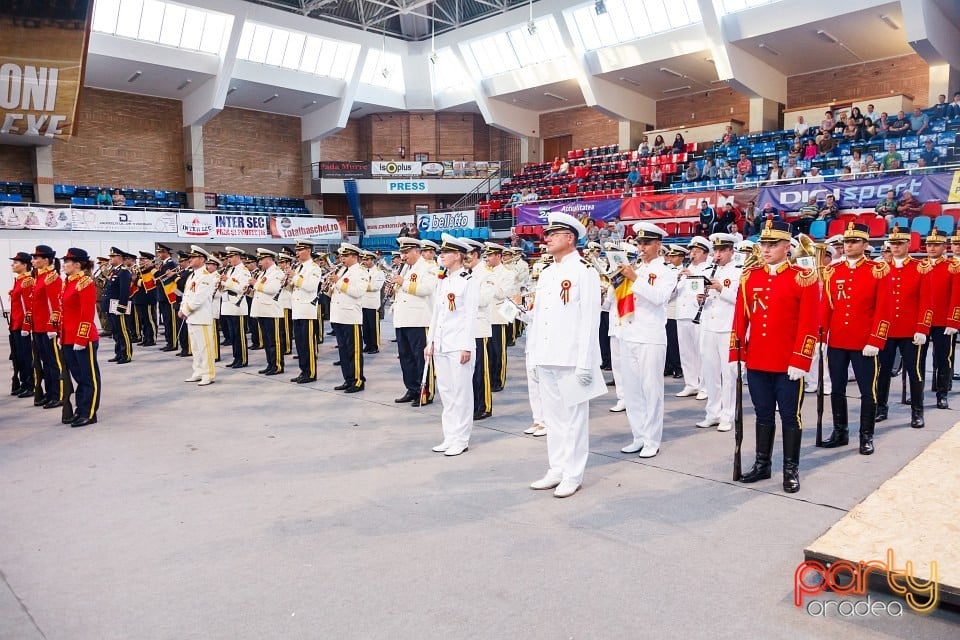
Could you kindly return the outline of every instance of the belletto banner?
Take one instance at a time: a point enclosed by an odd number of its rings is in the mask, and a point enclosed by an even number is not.
[[[78,100],[89,37],[93,2],[89,0],[73,0],[69,2],[0,2],[0,114],[0,135],[17,136],[27,139],[40,137],[66,139],[75,133]]]
[[[268,226],[268,217],[264,215],[235,215],[182,212],[177,214],[177,233],[179,237],[212,239],[221,238],[265,238],[270,237]]]
[[[270,219],[270,235],[275,238],[288,239],[298,238],[322,241],[339,242],[343,236],[343,230],[339,221],[333,218],[294,217],[273,216]]]

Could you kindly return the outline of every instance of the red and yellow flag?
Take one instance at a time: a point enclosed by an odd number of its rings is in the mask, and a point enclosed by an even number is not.
[[[148,292],[153,291],[156,287],[156,283],[153,270],[148,272],[142,272],[141,277],[142,285],[145,291]]]
[[[616,305],[618,316],[622,319],[628,318],[633,315],[635,308],[635,302],[632,290],[633,282],[621,274],[618,273],[611,278],[611,283],[614,288]]]

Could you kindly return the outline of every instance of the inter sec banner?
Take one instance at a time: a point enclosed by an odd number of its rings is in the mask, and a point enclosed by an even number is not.
[[[78,100],[89,36],[93,4],[91,0],[74,0],[70,2],[0,2],[0,114],[0,135],[15,136],[24,139],[49,138],[68,139],[75,131]]]
[[[177,232],[180,237],[212,239],[225,238],[265,238],[270,236],[268,228],[268,217],[261,215],[226,214],[212,214],[185,212],[179,212],[177,216]]]
[[[270,235],[276,238],[288,239],[297,238],[333,242],[340,242],[343,236],[343,231],[339,221],[334,218],[271,216],[270,221]]]

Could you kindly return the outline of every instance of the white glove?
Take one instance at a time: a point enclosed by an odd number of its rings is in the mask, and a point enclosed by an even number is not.
[[[913,339],[913,344],[919,346],[925,344],[927,341],[927,336],[919,332],[914,334]]]
[[[539,377],[538,372],[536,367],[531,367],[533,368],[528,369],[529,378],[535,383],[539,383]]]
[[[54,339],[57,337],[57,333],[55,332],[47,332],[46,334],[48,338]]]
[[[796,381],[802,379],[806,372],[801,369],[796,367],[790,366],[787,371],[788,378],[792,381]]]
[[[85,345],[80,345],[76,343],[72,345],[74,351],[83,351],[87,348],[86,347]]]
[[[944,334],[948,336],[952,336],[958,333],[958,329],[953,327],[948,327],[944,329]]]
[[[877,346],[868,345],[863,348],[862,353],[865,357],[874,357],[878,355],[880,350]]]
[[[587,386],[591,384],[592,380],[592,373],[589,369],[581,368],[577,368],[575,374],[579,382],[583,386]]]
[[[20,334],[22,337],[28,337],[30,336],[30,332],[29,331],[22,330],[21,329]]]

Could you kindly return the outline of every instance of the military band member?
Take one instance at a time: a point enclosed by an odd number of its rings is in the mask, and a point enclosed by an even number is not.
[[[719,432],[732,430],[735,408],[736,375],[728,363],[729,349],[729,339],[741,273],[733,260],[736,237],[728,233],[714,233],[709,239],[713,246],[713,264],[717,266],[712,278],[706,286],[700,325],[701,344],[700,349],[703,365],[703,386],[707,396],[705,419],[695,425],[702,428],[717,426]]]
[[[527,326],[524,354],[525,360],[526,379],[528,391],[528,400],[531,409],[532,421],[531,426],[524,430],[524,434],[536,437],[544,437],[547,433],[547,422],[544,416],[543,403],[540,392],[536,367],[533,358],[532,350],[535,343],[535,331],[530,324],[534,320],[531,312],[523,312],[519,317]],[[553,257],[547,251],[546,244],[540,247],[541,255],[537,268],[532,270],[535,279],[539,284],[539,278],[543,270],[553,263]],[[528,300],[524,301],[519,294],[513,299],[525,309],[535,305],[535,294],[531,293]]]
[[[492,392],[502,391],[505,385],[507,370],[507,351],[508,341],[507,326],[513,322],[499,311],[499,307],[507,298],[511,298],[519,292],[515,272],[508,268],[502,263],[504,246],[488,241],[485,245],[485,253],[487,266],[492,272],[496,286],[491,307],[491,315],[492,335],[488,342],[491,377],[493,383]]]
[[[690,262],[687,268],[681,270],[681,277],[676,289],[678,343],[685,387],[675,395],[681,397],[695,396],[699,400],[707,399],[702,387],[702,364],[699,350],[700,336],[700,327],[692,322],[699,308],[697,297],[702,291],[702,277],[707,275],[712,265],[708,258],[711,249],[709,241],[702,237],[694,237],[688,245]]]
[[[675,287],[672,272],[659,255],[665,231],[651,223],[641,222],[634,225],[640,258],[635,266],[628,264],[621,266],[620,273],[630,284],[614,278],[617,289],[629,288],[616,301],[622,378],[621,382],[625,409],[632,433],[632,442],[620,450],[624,453],[637,453],[642,458],[651,458],[659,453],[663,430],[664,370],[666,353],[666,309]]]
[[[491,416],[493,407],[489,357],[486,345],[491,335],[490,310],[496,285],[491,271],[487,269],[482,259],[483,243],[475,240],[464,239],[469,248],[464,258],[465,263],[471,274],[471,281],[478,290],[476,320],[474,325],[475,347],[475,362],[472,380],[473,394],[473,420],[482,420]]]
[[[10,393],[24,399],[34,394],[34,363],[30,330],[26,322],[27,314],[31,312],[33,285],[35,281],[30,272],[31,258],[27,252],[19,252],[11,258],[11,266],[14,276],[13,286],[9,294],[11,306],[8,326],[12,337],[12,358],[17,379],[17,384]]]
[[[133,253],[124,252],[123,257],[123,265],[131,273],[130,303],[128,307],[128,314],[127,323],[131,340],[133,344],[140,344],[143,339],[140,318],[137,307],[133,302],[138,276],[138,266],[137,255]]]
[[[63,267],[66,278],[62,298],[62,317],[61,342],[67,368],[75,383],[75,405],[71,427],[81,427],[96,423],[102,386],[97,357],[99,338],[95,322],[96,310],[96,290],[92,279],[83,272],[92,269],[92,262],[86,250],[71,247],[63,257]]]
[[[252,287],[246,286],[244,295],[247,311],[247,315],[249,319],[248,325],[250,333],[250,345],[248,350],[259,350],[264,348],[263,344],[263,340],[258,321],[251,314],[254,292]],[[261,270],[258,264],[257,255],[243,254],[243,263],[249,274],[251,279],[258,279],[261,274]]]
[[[277,254],[277,262],[284,275],[283,285],[279,293],[278,301],[282,309],[283,315],[280,322],[280,349],[283,355],[288,355],[292,354],[292,329],[291,312],[292,308],[291,293],[289,281],[292,270],[293,256],[287,253],[287,248],[282,248]]]
[[[756,416],[756,460],[752,468],[739,480],[745,484],[771,478],[771,459],[776,430],[776,412],[781,416],[783,444],[783,490],[789,494],[799,491],[799,459],[802,431],[800,412],[803,397],[802,374],[810,367],[817,340],[819,296],[816,273],[791,264],[787,260],[791,230],[789,223],[767,220],[761,231],[759,240],[764,265],[744,269],[738,293],[730,339],[729,361],[734,363],[741,359],[746,366],[749,392]]]
[[[213,291],[211,299],[211,309],[214,343],[214,361],[218,363],[221,359],[220,329],[221,327],[220,319],[222,298],[222,291],[220,285],[220,270],[223,266],[222,260],[214,254],[210,254],[205,261],[205,270],[216,278],[216,284]]]
[[[667,320],[666,324],[667,346],[664,376],[669,376],[676,380],[683,377],[680,355],[677,325],[677,305],[676,296],[673,296],[667,307]],[[689,251],[685,246],[678,244],[672,244],[668,249],[663,261],[671,268],[671,281],[678,281],[682,270],[684,261],[688,255]]]
[[[626,410],[623,398],[623,387],[622,352],[620,336],[622,323],[619,314],[620,310],[617,302],[616,287],[609,278],[604,283],[605,290],[601,298],[601,331],[604,324],[603,316],[605,312],[608,316],[607,329],[610,352],[609,356],[614,388],[617,401],[608,411],[618,413]],[[621,251],[626,254],[628,261],[632,263],[636,262],[639,256],[637,245],[626,242],[607,244],[607,251]],[[622,282],[617,274],[620,268],[611,268],[610,277]],[[601,340],[601,361],[603,357],[603,344]]]
[[[885,344],[890,326],[890,266],[883,262],[877,263],[865,259],[864,252],[869,236],[869,227],[851,222],[844,232],[844,260],[824,268],[824,294],[822,300],[822,319],[827,341],[827,357],[832,383],[831,403],[834,425],[833,434],[821,445],[827,449],[848,445],[848,419],[846,390],[848,378],[848,369],[851,363],[860,392],[860,453],[867,456],[874,452],[873,440],[876,412],[876,383],[879,371],[878,354]]]
[[[393,319],[405,392],[401,397],[394,399],[398,403],[411,402],[413,406],[420,406],[420,387],[424,364],[423,351],[427,343],[427,331],[432,315],[433,294],[436,287],[436,275],[427,261],[421,256],[420,240],[404,237],[398,239],[403,266],[399,274],[393,277],[394,287]],[[432,400],[433,376],[431,371],[428,375],[428,402]]]
[[[60,305],[63,282],[58,271],[60,265],[52,248],[46,245],[38,245],[32,255],[32,263],[35,275],[32,285],[31,306],[25,322],[28,330],[32,332],[32,337],[41,366],[44,389],[46,393],[42,406],[46,409],[60,407],[64,398],[64,391],[61,381],[63,373],[63,361],[57,338],[61,317]]]
[[[132,277],[130,271],[123,266],[123,252],[116,247],[112,247],[109,254],[111,272],[104,289],[104,297],[107,301],[112,334],[114,339],[115,356],[107,361],[122,364],[129,362],[132,358],[132,344],[128,328],[129,294]]]
[[[178,266],[180,270],[177,280],[177,291],[179,299],[175,307],[177,314],[177,343],[179,347],[178,357],[189,357],[192,355],[187,324],[179,318],[179,311],[183,293],[186,287],[186,283],[191,273],[189,265],[191,259],[188,252],[178,251]]]
[[[443,269],[437,285],[437,294],[428,335],[429,342],[424,352],[424,359],[432,358],[437,370],[437,385],[443,405],[442,420],[443,441],[431,450],[451,457],[459,455],[468,450],[473,421],[473,407],[472,380],[476,345],[474,332],[478,303],[478,291],[469,272],[463,265],[463,259],[470,246],[459,239],[444,233],[440,250],[440,259]]]
[[[243,262],[243,250],[228,245],[225,249],[229,267],[219,277],[223,294],[220,305],[220,316],[230,340],[232,359],[226,368],[242,368],[248,366],[247,331],[247,320],[248,306],[244,294],[251,276]]]
[[[594,268],[580,256],[576,249],[577,240],[585,235],[586,229],[577,219],[566,213],[550,213],[544,231],[549,253],[554,257],[554,263],[542,271],[538,283],[531,327],[531,362],[535,367],[534,377],[543,401],[544,417],[549,427],[547,434],[549,469],[543,478],[532,483],[529,487],[539,490],[555,488],[554,496],[561,498],[570,496],[580,489],[589,452],[589,400],[568,405],[560,390],[560,380],[574,377],[580,385],[589,386],[599,362],[598,332],[601,288],[599,276]]]
[[[369,282],[367,290],[364,294],[362,301],[363,317],[362,329],[363,343],[363,352],[369,354],[379,353],[380,341],[380,319],[379,312],[381,304],[381,291],[387,275],[376,265],[376,254],[370,251],[363,251],[361,255],[361,266],[366,270],[369,277]]]
[[[315,307],[317,321],[316,342],[318,345],[324,342],[325,329],[324,328],[324,319],[329,316],[329,297],[323,291],[323,283],[321,280],[316,293],[316,298],[317,303]],[[310,255],[314,263],[320,270],[322,276],[325,271],[330,265],[327,252],[317,252]]]
[[[257,278],[252,277],[248,283],[253,289],[253,298],[251,309],[251,318],[256,318],[266,357],[266,367],[257,373],[268,375],[277,375],[283,372],[284,362],[280,339],[280,324],[283,318],[283,310],[277,297],[283,284],[284,274],[275,261],[276,253],[267,249],[257,248],[257,255],[260,274]]]
[[[313,244],[305,240],[297,240],[295,247],[297,263],[290,278],[293,329],[298,357],[299,375],[290,381],[300,384],[316,381],[316,355],[318,326],[316,297],[322,278],[322,271],[311,259]]]
[[[141,333],[142,341],[141,346],[148,347],[156,345],[157,321],[158,290],[153,263],[155,258],[154,253],[139,251],[137,275],[134,280],[135,291],[132,296],[132,302],[141,326]]]
[[[206,269],[206,262],[212,256],[198,246],[192,245],[190,249],[189,273],[178,316],[182,320],[187,324],[193,357],[192,364],[192,374],[184,382],[197,382],[199,386],[206,386],[215,382],[215,367],[214,363],[217,338],[214,332],[213,317],[213,294],[219,281],[218,275]]]
[[[435,277],[437,274],[439,269],[439,265],[437,261],[437,253],[439,250],[439,245],[432,241],[424,239],[420,241],[421,251],[421,255],[426,262],[430,267],[431,272]]]
[[[909,245],[911,238],[909,230],[903,231],[895,224],[889,235],[887,242],[892,255],[889,277],[893,301],[887,341],[879,357],[879,374],[877,382],[877,402],[876,423],[888,418],[888,398],[895,355],[899,351],[909,380],[911,399],[911,427],[920,428],[924,427],[923,404],[923,390],[927,340],[933,318],[930,278],[926,277],[933,265],[927,261],[918,261],[909,256]]]
[[[177,263],[171,255],[171,249],[165,245],[157,243],[155,247],[155,253],[159,264],[155,273],[155,277],[159,286],[158,299],[158,310],[160,321],[163,326],[165,345],[160,351],[173,351],[178,348],[176,328],[177,297],[176,290]]]
[[[936,395],[937,409],[949,409],[947,395],[951,386],[954,336],[960,326],[960,282],[957,281],[960,265],[945,257],[947,237],[935,227],[926,239],[927,260],[930,270],[927,276],[929,280],[932,293],[931,298],[933,315],[929,335],[929,339],[933,349],[933,387]]]
[[[338,252],[342,265],[338,271],[331,275],[332,286],[331,301],[331,322],[337,341],[339,360],[344,382],[333,389],[351,393],[361,392],[365,387],[365,377],[363,371],[362,341],[360,331],[362,320],[362,311],[361,300],[369,284],[369,277],[366,271],[359,263],[360,249],[348,243],[343,243]]]

